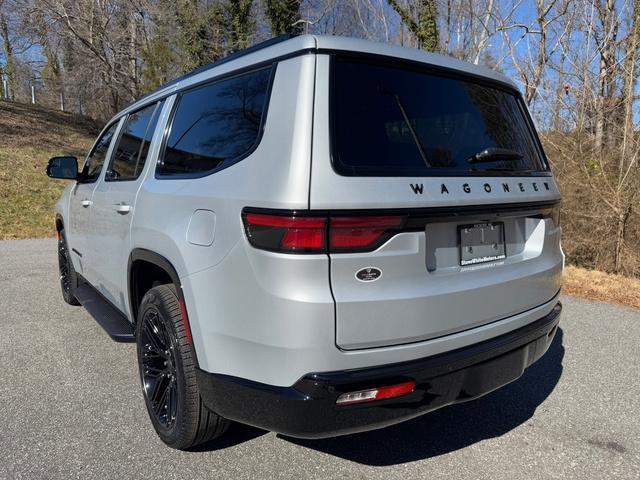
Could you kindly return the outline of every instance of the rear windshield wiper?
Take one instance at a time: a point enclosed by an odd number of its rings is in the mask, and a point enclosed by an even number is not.
[[[380,84],[379,89],[380,93],[385,95],[389,95],[393,97],[410,132],[415,145],[417,148],[423,161],[427,167],[432,167],[424,150],[424,148],[419,138],[415,129],[411,123],[403,104],[398,94],[394,93],[385,86]]]
[[[500,161],[515,161],[523,158],[523,155],[514,150],[499,148],[488,148],[471,156],[467,161],[472,164]]]

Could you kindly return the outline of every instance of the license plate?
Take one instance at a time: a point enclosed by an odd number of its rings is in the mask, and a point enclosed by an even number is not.
[[[481,223],[470,225],[463,225],[458,227],[460,246],[460,265],[463,266],[499,260],[506,258],[505,242],[504,237],[504,224],[500,222],[494,223]]]

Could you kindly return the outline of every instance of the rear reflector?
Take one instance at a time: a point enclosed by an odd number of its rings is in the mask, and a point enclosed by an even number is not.
[[[400,397],[408,394],[414,391],[416,385],[415,381],[411,381],[400,384],[372,389],[364,390],[341,394],[336,401],[336,405],[348,405],[375,401]]]
[[[244,211],[242,216],[246,234],[249,241],[255,248],[286,253],[339,253],[373,251],[392,236],[400,231],[405,224],[406,216],[373,216],[369,215],[355,216],[330,216],[326,214],[317,214],[306,212],[264,212]]]
[[[188,344],[191,345],[193,344],[192,336],[185,303],[184,299],[179,299],[179,303],[182,320],[185,331],[185,336]]]

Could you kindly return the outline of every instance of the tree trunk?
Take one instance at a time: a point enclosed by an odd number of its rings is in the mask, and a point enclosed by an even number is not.
[[[564,103],[563,97],[568,93],[565,89],[565,74],[564,67],[566,59],[566,54],[564,49],[560,56],[556,93],[556,97],[554,100],[553,108],[552,125],[553,130],[557,132],[562,131],[562,116],[561,114]]]
[[[635,91],[638,80],[638,55],[640,48],[640,0],[635,0],[632,9],[632,19],[627,44],[624,74],[623,99],[624,105],[624,126],[621,159],[621,163],[625,162],[628,153],[631,146],[634,142],[634,127],[633,116],[635,95]]]
[[[479,64],[480,60],[485,49],[485,45],[489,38],[489,31],[488,27],[490,22],[493,11],[494,4],[494,0],[489,0],[485,17],[481,26],[481,31],[479,40],[476,47],[476,54],[473,61],[474,64]]]
[[[617,226],[616,239],[615,252],[614,269],[615,273],[621,273],[622,265],[622,256],[625,237],[627,222],[631,213],[631,207],[629,204],[624,210],[618,217]]]
[[[6,63],[5,72],[8,78],[9,99],[14,99],[15,92],[14,83],[16,81],[15,76],[15,60],[12,42],[9,33],[9,28],[7,19],[4,14],[0,12],[0,37],[3,43],[3,47]]]
[[[602,25],[601,39],[599,47],[600,55],[600,63],[598,93],[595,104],[596,110],[595,141],[595,149],[600,158],[603,153],[603,149],[604,145],[609,143],[608,128],[608,117],[612,113],[611,109],[614,97],[616,54],[616,41],[618,29],[618,21],[615,8],[616,4],[615,0],[605,0],[604,6],[598,3],[598,9]]]
[[[137,43],[137,22],[135,13],[131,12],[130,16],[129,29],[129,79],[131,92],[134,97],[138,97],[138,69],[137,60],[138,56]]]
[[[418,20],[414,18],[409,8],[404,8],[399,4],[397,0],[388,0],[388,2],[399,15],[402,21],[407,27],[410,32],[414,35],[418,43],[418,47],[429,52],[435,52],[439,50],[439,34],[437,24],[437,6],[435,0],[419,0],[417,8],[418,10]]]

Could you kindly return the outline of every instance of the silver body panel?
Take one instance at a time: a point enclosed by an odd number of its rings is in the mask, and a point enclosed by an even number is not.
[[[564,258],[559,245],[560,229],[548,219],[510,219],[507,259],[496,264],[462,268],[456,263],[457,253],[453,233],[458,223],[428,225],[425,231],[398,234],[372,253],[295,255],[258,250],[250,245],[243,231],[241,212],[244,207],[295,210],[422,208],[470,205],[491,205],[558,200],[560,195],[552,177],[467,178],[341,177],[331,167],[329,140],[329,57],[323,50],[344,50],[392,56],[437,65],[506,83],[511,82],[498,73],[441,56],[403,48],[350,39],[303,36],[249,54],[196,75],[146,97],[119,114],[125,115],[152,101],[166,98],[144,170],[136,182],[104,183],[104,172],[87,194],[96,200],[89,210],[74,207],[74,186],[67,188],[56,208],[68,228],[68,243],[84,255],[74,255],[74,266],[133,321],[127,281],[129,252],[137,248],[151,250],[172,262],[182,284],[199,365],[205,371],[230,375],[278,386],[290,386],[307,373],[383,365],[434,355],[483,341],[523,326],[549,313],[557,301]],[[191,179],[157,179],[154,172],[177,90],[271,60],[278,59],[263,136],[257,148],[243,160],[212,175]],[[383,271],[381,279],[367,284],[357,281],[353,273],[371,265]],[[112,206],[124,201],[134,206],[126,217],[119,216]],[[417,196],[408,184],[423,183],[423,193]],[[442,183],[447,184],[448,195],[441,194]],[[503,190],[502,183],[511,185],[509,193]]]
[[[560,231],[551,222],[538,219],[507,223],[509,237],[516,243],[508,244],[507,260],[489,265],[478,265],[475,269],[460,267],[457,260],[457,225],[470,224],[469,220],[446,224],[436,223],[428,226],[426,232],[404,233],[396,236],[374,252],[331,255],[331,284],[336,303],[336,344],[344,349],[367,348],[420,341],[495,321],[540,305],[555,296],[560,288],[563,257],[559,247]],[[490,205],[558,200],[561,196],[552,177],[376,177],[340,176],[331,166],[329,109],[329,55],[318,55],[316,63],[316,94],[310,203],[311,209],[384,209]],[[379,280],[369,283],[358,282],[353,273],[361,269],[373,266],[384,272]],[[424,186],[421,194],[415,194],[410,184]],[[429,272],[429,258],[433,258],[433,268]]]

